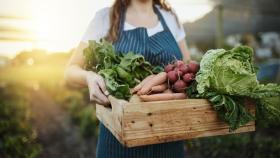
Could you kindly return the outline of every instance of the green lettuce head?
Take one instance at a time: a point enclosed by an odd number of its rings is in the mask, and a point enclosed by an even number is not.
[[[206,53],[201,61],[200,66],[200,70],[197,75],[196,79],[199,84],[197,88],[199,93],[204,93],[207,91],[213,91],[217,92],[221,94],[238,95],[244,95],[253,90],[259,84],[256,77],[256,72],[254,67],[252,64],[252,60],[253,52],[251,48],[244,46],[240,46],[228,51],[223,49],[210,50]]]

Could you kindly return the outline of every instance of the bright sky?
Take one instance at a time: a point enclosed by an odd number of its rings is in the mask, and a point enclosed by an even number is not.
[[[0,0],[0,16],[15,16],[26,17],[23,19],[0,19],[0,39],[7,38],[22,38],[27,40],[21,41],[16,41],[0,40],[0,55],[12,57],[21,50],[26,50],[36,48],[41,48],[50,51],[67,51],[74,47],[78,44],[90,21],[93,17],[96,11],[104,7],[109,6],[113,3],[114,0]],[[181,22],[192,22],[200,18],[207,13],[212,10],[212,5],[206,0],[168,0],[176,11]],[[14,27],[25,30],[24,33],[1,31],[1,28],[8,28]]]

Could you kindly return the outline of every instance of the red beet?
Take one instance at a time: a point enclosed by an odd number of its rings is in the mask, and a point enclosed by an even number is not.
[[[188,65],[184,65],[186,64],[182,65],[178,68],[181,72],[182,71],[183,74],[187,73],[189,70],[189,69]]]
[[[186,64],[181,60],[177,60],[175,63],[176,68],[177,67],[181,67],[179,66]]]
[[[174,71],[169,71],[167,74],[167,75],[169,82],[173,83],[177,81],[178,79],[178,74]]]
[[[182,80],[178,80],[174,83],[173,88],[175,92],[184,92],[187,86],[187,84]]]
[[[192,73],[187,73],[183,76],[183,80],[187,83],[192,81],[193,79],[194,81],[194,74]]]
[[[173,64],[169,64],[165,66],[164,71],[167,73],[173,70],[174,69],[174,65]]]
[[[188,64],[189,70],[190,72],[194,73],[198,72],[198,71],[200,67],[199,63],[196,62],[196,61],[192,61]]]
[[[182,70],[181,72],[180,69],[176,67],[174,70],[178,76],[182,76],[183,74]]]

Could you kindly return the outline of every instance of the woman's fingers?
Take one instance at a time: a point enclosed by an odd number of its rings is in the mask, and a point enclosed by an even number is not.
[[[87,74],[87,78],[86,78],[89,90],[90,96],[90,100],[99,104],[104,105],[109,105],[110,103],[108,99],[104,94],[108,94],[105,83],[103,77],[95,73],[91,72]]]
[[[94,101],[95,98],[94,93],[94,88],[93,84],[88,84],[89,93],[90,97],[90,101]]]
[[[91,96],[91,98],[93,99],[89,100],[95,104],[97,103],[98,104],[102,105],[103,103],[101,100],[94,96]]]
[[[102,98],[104,99],[100,99],[100,96],[97,94],[92,94],[91,97],[91,101],[95,103],[97,103],[101,105],[109,105],[110,104],[109,100],[105,98],[106,99]]]
[[[93,93],[94,97],[95,97],[102,101],[102,103],[106,105],[110,103],[107,97],[107,95],[106,97],[100,89],[102,89],[97,85],[95,86],[94,87],[94,92]]]
[[[98,84],[103,93],[107,96],[109,95],[109,93],[106,88],[106,85],[104,80],[100,75],[97,81]]]

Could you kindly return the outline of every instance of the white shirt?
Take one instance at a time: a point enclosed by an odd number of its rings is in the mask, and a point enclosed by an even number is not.
[[[110,25],[110,9],[111,8],[107,7],[102,9],[97,12],[96,13],[93,19],[91,20],[89,25],[87,29],[82,38],[83,43],[84,42],[88,42],[88,40],[99,40],[107,35]],[[176,40],[178,42],[185,38],[185,32],[183,27],[181,23],[179,28],[175,17],[172,13],[160,8],[159,6],[156,6],[159,10],[163,17],[169,29]],[[151,28],[147,28],[148,37],[149,36],[151,36],[159,32],[163,31],[163,27],[160,21],[155,27]],[[135,26],[128,24],[130,23],[125,22],[124,26],[124,30],[131,30],[136,28]]]

